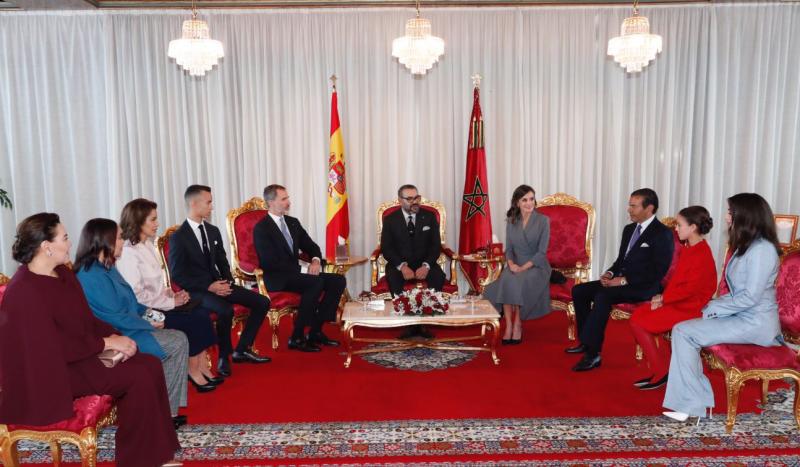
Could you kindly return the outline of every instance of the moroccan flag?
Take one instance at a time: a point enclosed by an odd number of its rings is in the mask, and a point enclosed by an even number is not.
[[[477,249],[487,248],[491,244],[492,238],[491,215],[488,194],[488,187],[483,127],[483,123],[479,99],[479,88],[475,86],[473,108],[469,126],[469,132],[465,181],[462,202],[459,247],[459,254],[468,254],[475,253]],[[460,262],[461,267],[473,289],[478,291],[478,280],[486,276],[487,270],[479,268],[478,263]]]
[[[336,246],[342,241],[349,245],[349,213],[348,209],[345,172],[344,149],[338,112],[337,94],[334,86],[331,103],[331,122],[328,185],[326,240],[326,257],[336,257]]]

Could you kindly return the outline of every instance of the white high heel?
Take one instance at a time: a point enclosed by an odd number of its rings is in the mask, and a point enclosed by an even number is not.
[[[667,416],[667,417],[680,422],[684,422],[688,419],[689,415],[685,413],[681,412],[673,411],[665,411],[664,410],[663,415]]]

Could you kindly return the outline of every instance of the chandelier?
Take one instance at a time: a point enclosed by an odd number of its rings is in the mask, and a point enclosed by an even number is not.
[[[420,17],[420,2],[416,0],[416,17],[406,21],[405,35],[394,39],[392,43],[392,56],[398,58],[399,62],[411,70],[412,74],[424,75],[439,59],[444,52],[444,40],[431,34],[431,21]]]
[[[192,0],[192,19],[183,21],[181,38],[170,41],[168,48],[168,57],[175,59],[177,63],[192,76],[204,76],[206,72],[211,70],[213,66],[218,63],[218,59],[224,56],[223,46],[220,41],[209,38],[209,27],[205,21],[197,19],[197,12],[194,0]]]
[[[635,0],[633,6],[633,16],[625,19],[621,27],[621,35],[609,40],[607,54],[613,56],[615,61],[625,68],[628,73],[639,72],[651,61],[655,59],[657,53],[662,52],[662,37],[655,34],[650,34],[650,25],[647,18],[638,15],[638,6],[639,0]]]

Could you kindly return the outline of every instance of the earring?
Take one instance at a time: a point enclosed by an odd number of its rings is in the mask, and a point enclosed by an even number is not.
[[[48,257],[52,257],[52,251],[48,249],[46,250],[46,254]]]

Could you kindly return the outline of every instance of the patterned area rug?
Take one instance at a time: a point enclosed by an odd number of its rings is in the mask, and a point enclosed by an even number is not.
[[[456,350],[439,350],[421,347],[401,351],[385,352],[379,352],[360,355],[366,361],[384,367],[403,370],[410,370],[422,372],[458,367],[474,359],[478,351]],[[378,349],[384,347],[390,347],[394,344],[371,344],[364,349]],[[464,346],[460,343],[450,343],[447,345]]]
[[[679,456],[681,452],[708,452],[708,459],[697,461],[697,465],[732,465],[718,458],[728,456],[724,451],[796,449],[800,446],[800,434],[792,414],[793,391],[781,390],[770,395],[769,404],[761,414],[743,414],[738,417],[733,434],[726,435],[722,413],[697,425],[692,422],[681,423],[658,417],[560,418],[435,420],[368,422],[213,425],[191,425],[180,429],[179,434],[183,448],[180,458],[185,460],[229,462],[264,459],[313,462],[317,459],[336,460],[347,463],[369,458],[442,456],[453,457],[483,455],[503,456],[510,455],[577,455],[590,461],[581,465],[615,465],[608,457],[618,453],[637,453],[634,458],[625,460],[625,465],[648,456],[663,457],[667,451]],[[20,446],[20,461],[25,462],[51,462],[47,445],[22,442]],[[114,428],[103,430],[99,439],[98,456],[99,461],[112,461]],[[765,465],[766,458],[731,456],[744,465]],[[798,457],[767,456],[778,465],[799,465]],[[64,459],[73,462],[78,460],[77,451],[68,447],[64,452]],[[687,459],[665,458],[663,465],[687,465]],[[482,465],[478,464],[420,464],[425,465]]]

